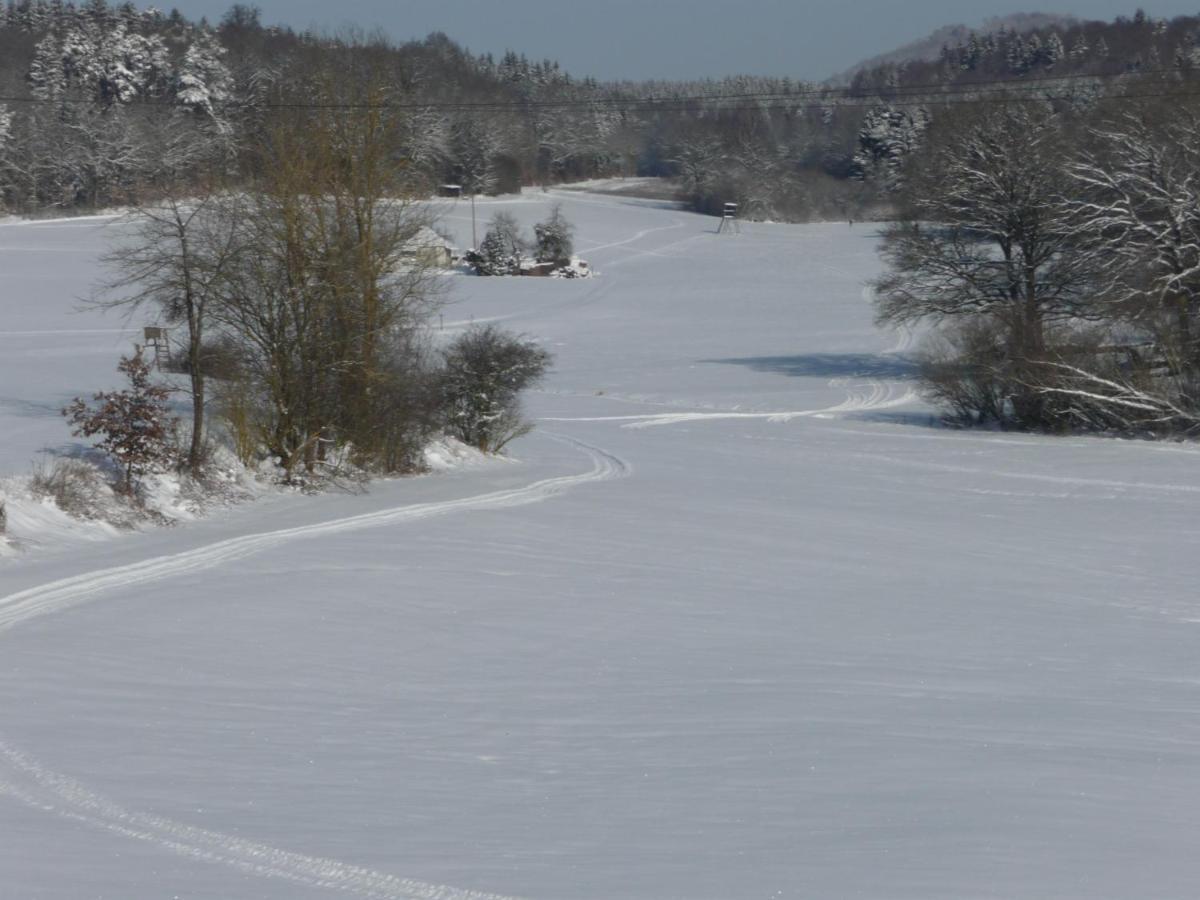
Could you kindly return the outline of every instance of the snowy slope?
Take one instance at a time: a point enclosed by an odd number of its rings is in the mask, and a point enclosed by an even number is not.
[[[911,397],[905,337],[875,332],[863,284],[877,269],[874,233],[860,225],[748,226],[740,238],[711,235],[713,222],[652,201],[564,193],[479,203],[481,218],[502,207],[531,223],[560,199],[598,276],[584,281],[456,278],[444,331],[491,319],[543,339],[557,354],[557,371],[530,404],[542,427],[513,450],[519,461],[376,485],[368,496],[273,497],[199,523],[0,564],[0,895],[24,898],[466,898],[480,893],[537,898],[1188,898],[1200,891],[1200,698],[1197,691],[1199,453],[1194,446],[942,431]],[[93,225],[0,228],[0,288],[1,330],[56,332],[11,339],[1,360],[4,471],[19,471],[37,444],[64,440],[61,422],[39,412],[110,372],[118,322],[70,315],[59,297],[84,290],[101,239]],[[469,206],[449,204],[447,223],[469,242]],[[87,330],[66,354],[62,330]]]

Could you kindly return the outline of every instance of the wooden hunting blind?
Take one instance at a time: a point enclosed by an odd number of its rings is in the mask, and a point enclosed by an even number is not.
[[[169,362],[170,353],[169,349],[168,329],[160,326],[146,326],[143,330],[145,344],[152,354],[155,366],[161,371]]]

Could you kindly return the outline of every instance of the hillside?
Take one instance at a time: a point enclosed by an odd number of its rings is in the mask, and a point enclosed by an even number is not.
[[[926,37],[909,43],[898,48],[872,57],[857,64],[830,79],[830,83],[838,85],[850,82],[857,73],[885,66],[900,65],[912,62],[931,62],[939,59],[944,48],[966,44],[972,34],[993,34],[1005,31],[1021,34],[1045,29],[1066,27],[1077,23],[1075,17],[1041,13],[1018,13],[1006,16],[989,18],[980,28],[971,28],[962,24],[947,25],[937,29]]]

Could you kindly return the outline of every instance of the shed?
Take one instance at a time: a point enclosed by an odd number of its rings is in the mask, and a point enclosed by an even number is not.
[[[438,267],[449,267],[453,261],[454,254],[452,245],[444,238],[428,226],[421,226],[401,249],[401,257],[405,260]]]

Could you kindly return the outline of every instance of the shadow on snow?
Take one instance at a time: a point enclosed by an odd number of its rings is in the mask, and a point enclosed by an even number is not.
[[[789,356],[776,356],[701,360],[701,363],[744,366],[752,371],[796,377],[848,378],[853,377],[897,379],[901,380],[915,378],[917,365],[903,356],[886,354],[827,353]]]

